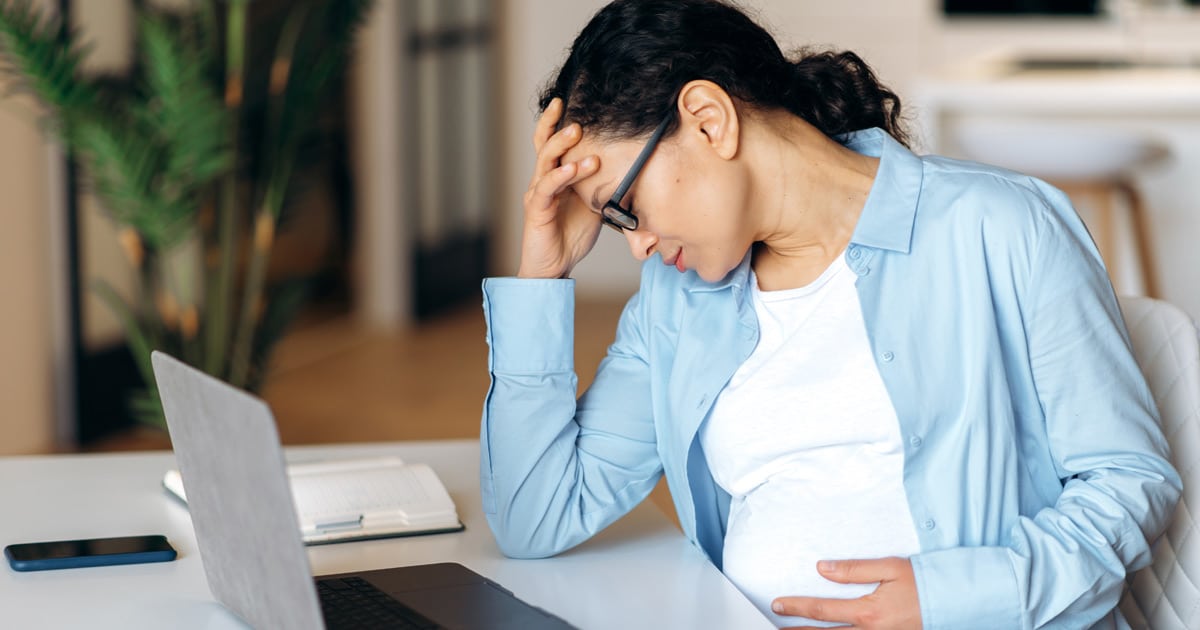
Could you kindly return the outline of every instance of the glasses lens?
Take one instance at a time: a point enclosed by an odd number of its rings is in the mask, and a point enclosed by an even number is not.
[[[624,229],[618,224],[614,222],[606,216],[602,216],[602,223],[608,227],[619,233],[623,233]]]
[[[605,223],[619,230],[636,230],[638,223],[637,218],[611,201],[604,206],[602,216]]]

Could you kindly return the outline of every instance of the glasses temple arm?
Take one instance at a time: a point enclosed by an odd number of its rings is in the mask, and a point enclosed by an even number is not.
[[[614,192],[610,200],[619,206],[621,201],[649,158],[658,142],[664,134],[671,120],[670,114],[658,126],[649,139],[625,177]]]

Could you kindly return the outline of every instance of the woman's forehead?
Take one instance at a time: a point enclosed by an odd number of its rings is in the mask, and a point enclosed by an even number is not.
[[[564,154],[560,162],[564,164],[580,161],[589,156],[597,156],[601,162],[598,172],[572,185],[577,194],[587,202],[596,207],[601,207],[625,173],[632,165],[640,149],[637,141],[599,141],[585,134],[584,138]],[[599,206],[592,202],[599,198]]]
[[[597,155],[601,160],[603,169],[605,161],[617,161],[628,152],[636,155],[638,149],[634,141],[619,141],[602,138],[585,132],[581,140],[564,154],[561,163],[567,163],[579,161],[590,155]]]

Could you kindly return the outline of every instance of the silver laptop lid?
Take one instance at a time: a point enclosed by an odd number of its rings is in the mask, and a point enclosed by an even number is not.
[[[271,411],[264,402],[209,376],[157,350],[151,358],[174,450],[188,499],[189,508],[209,588],[220,602],[255,628],[320,629],[324,626],[286,475],[286,465]]]

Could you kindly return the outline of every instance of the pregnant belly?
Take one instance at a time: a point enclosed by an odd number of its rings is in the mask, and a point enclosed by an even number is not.
[[[825,625],[796,617],[780,617],[770,611],[771,600],[783,596],[799,596],[850,599],[872,593],[878,584],[839,584],[823,578],[815,569],[819,560],[863,559],[896,556],[907,557],[917,552],[919,547],[904,495],[881,496],[877,492],[857,493],[852,496],[817,497],[807,488],[788,483],[771,482],[760,486],[748,496],[733,499],[723,554],[723,568],[726,575],[758,608],[778,625]]]

